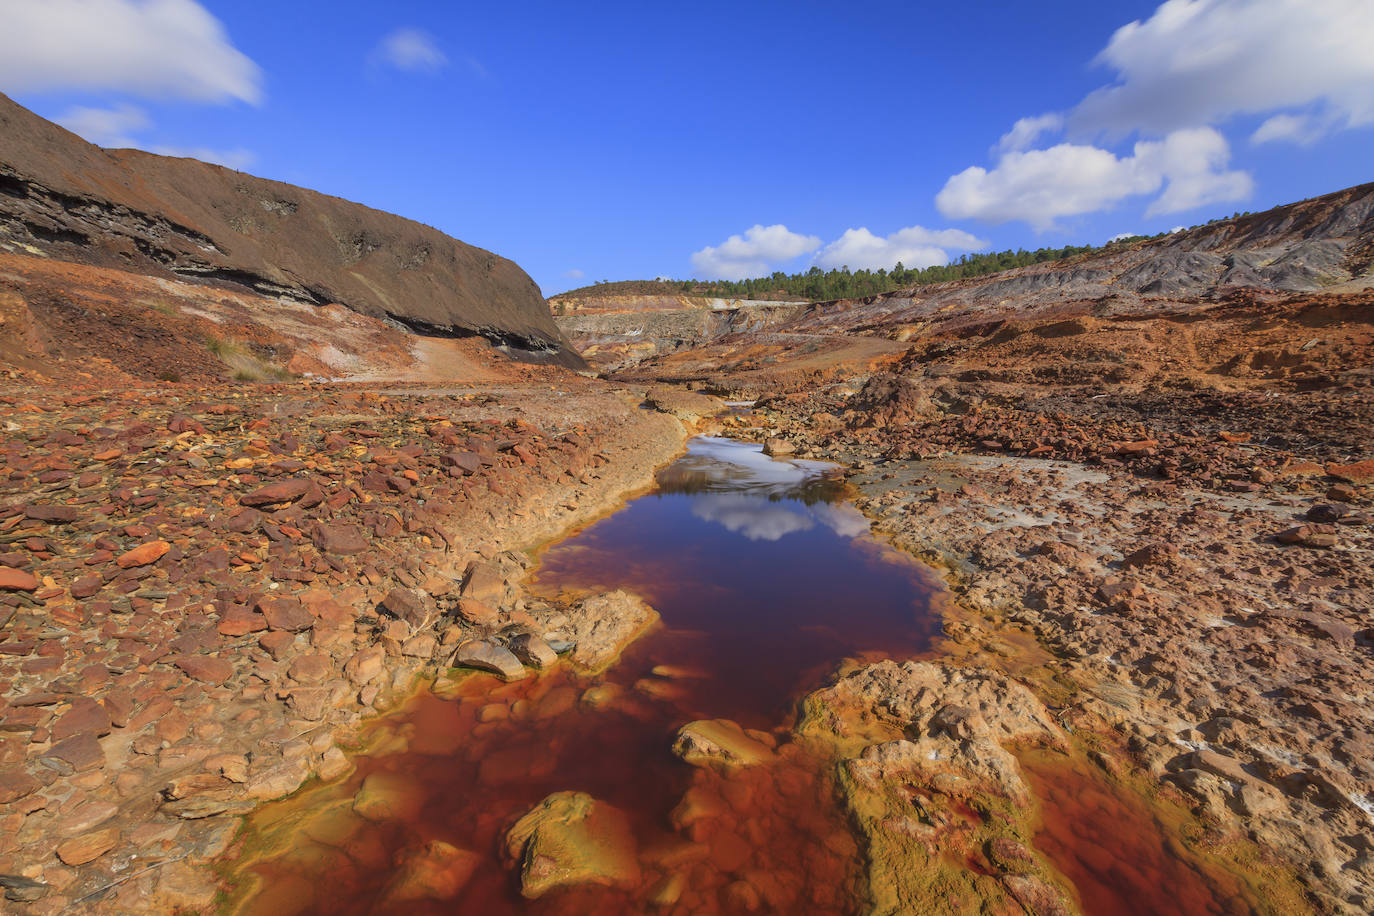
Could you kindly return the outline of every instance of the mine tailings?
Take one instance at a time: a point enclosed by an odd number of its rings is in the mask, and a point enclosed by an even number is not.
[[[657,489],[542,551],[529,589],[552,601],[621,587],[642,596],[662,619],[601,675],[577,675],[562,666],[511,684],[479,672],[452,672],[369,726],[352,775],[268,805],[251,818],[229,877],[240,913],[529,913],[754,912],[856,913],[866,911],[864,847],[853,830],[835,779],[835,763],[793,736],[799,700],[838,671],[883,658],[929,658],[939,631],[940,582],[932,571],[870,534],[867,520],[844,500],[840,469],[819,462],[772,460],[754,444],[699,436],[680,460],[659,474]],[[1140,802],[1061,754],[1041,753],[1024,759],[1045,814],[1037,845],[1087,913],[1245,913],[1251,910],[1239,886],[1193,861],[1164,823]],[[553,793],[580,792],[617,811],[612,841],[594,838],[588,866],[601,883],[564,886],[528,900],[506,839],[511,826]],[[673,751],[679,730],[689,722],[722,719],[738,724],[749,765],[691,764]]]

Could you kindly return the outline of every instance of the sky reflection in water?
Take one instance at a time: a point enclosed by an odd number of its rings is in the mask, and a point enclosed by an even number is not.
[[[852,538],[870,530],[866,518],[849,504],[826,502],[837,497],[842,486],[835,465],[810,460],[775,460],[763,454],[762,447],[714,437],[701,437],[690,442],[688,453],[658,476],[660,493],[693,494],[692,515],[705,521],[714,522],[751,540],[776,541],[792,533],[810,530],[819,524],[843,537]]]

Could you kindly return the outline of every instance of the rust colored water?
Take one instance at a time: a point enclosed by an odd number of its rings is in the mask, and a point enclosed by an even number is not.
[[[1085,916],[1238,916],[1263,911],[1248,888],[1238,879],[1184,846],[1180,840],[1181,816],[1170,819],[1167,808],[1152,809],[1143,800],[1114,785],[1083,761],[1033,751],[1019,758],[1023,770],[1042,804],[1043,822],[1035,844],[1074,885]]]
[[[858,851],[839,806],[828,767],[786,740],[794,702],[849,656],[910,656],[925,649],[938,623],[928,609],[935,582],[927,569],[869,537],[863,516],[840,502],[826,465],[771,461],[754,445],[698,438],[687,456],[661,476],[659,489],[543,553],[533,588],[546,594],[624,587],[641,594],[661,613],[662,625],[634,644],[616,666],[593,680],[558,672],[507,686],[485,675],[469,679],[446,699],[423,693],[379,726],[379,752],[358,759],[358,771],[346,781],[309,790],[256,816],[247,849],[263,888],[243,909],[256,913],[640,913],[676,874],[685,890],[672,912],[745,913],[758,905],[775,912],[846,913],[855,910]],[[566,890],[524,901],[499,847],[506,828],[547,794],[561,790],[581,790],[624,811],[631,821],[645,878],[635,888]],[[721,716],[777,735],[778,761],[721,775],[687,765],[670,752],[674,731],[688,720]],[[480,854],[480,863],[460,894],[452,900],[388,904],[398,858],[434,839]],[[351,800],[366,776],[377,771],[396,773],[406,787],[403,817],[372,824],[352,815]]]
[[[815,687],[846,657],[911,657],[925,650],[939,622],[929,609],[935,583],[928,570],[869,536],[864,518],[837,499],[839,488],[822,464],[768,461],[756,446],[698,438],[687,455],[661,476],[659,489],[544,552],[531,587],[544,595],[624,587],[643,595],[662,615],[662,626],[642,638],[605,674],[588,680],[560,670],[508,686],[486,675],[472,676],[442,697],[424,692],[373,727],[374,749],[345,780],[308,789],[253,816],[239,877],[251,872],[259,886],[239,912],[272,916],[392,912],[421,914],[852,913],[861,908],[859,852],[835,794],[829,762],[811,759],[787,738],[796,698]],[[1036,843],[1077,890],[1086,914],[1239,914],[1253,911],[1240,885],[1177,845],[1177,829],[1081,768],[1031,754],[1024,762],[1046,816]],[[500,847],[508,827],[549,793],[584,791],[628,815],[644,877],[634,887],[565,889],[525,901]],[[779,744],[777,761],[721,775],[685,764],[670,752],[674,733],[685,721],[720,716],[772,734]],[[471,876],[451,900],[396,900],[399,863],[434,840],[477,854]],[[392,818],[373,823],[354,814],[353,799],[368,776],[393,773],[402,790]],[[675,905],[650,906],[674,879],[682,892]]]

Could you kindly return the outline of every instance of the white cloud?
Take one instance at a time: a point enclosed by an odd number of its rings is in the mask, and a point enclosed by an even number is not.
[[[69,109],[55,119],[57,123],[80,136],[89,142],[107,148],[125,148],[137,146],[139,142],[132,138],[132,133],[150,126],[151,122],[144,110],[134,105],[123,104],[110,108],[101,108],[77,106]]]
[[[1333,123],[1332,118],[1306,114],[1293,115],[1284,113],[1272,116],[1263,122],[1250,137],[1251,142],[1257,144],[1278,141],[1291,142],[1301,146],[1311,146],[1332,129]]]
[[[1043,134],[1060,132],[1064,123],[1063,115],[1058,113],[1049,113],[1043,115],[1018,119],[1010,130],[1001,137],[995,149],[1000,153],[1025,150],[1034,144]]]
[[[1213,127],[1239,115],[1270,115],[1250,136],[1251,143],[1290,142],[1306,146],[1339,129],[1374,125],[1374,4],[1369,0],[1164,0],[1149,18],[1119,27],[1095,61],[1116,71],[1116,82],[1092,92],[1065,116],[1054,113],[1019,119],[994,148],[999,158],[994,168],[971,167],[951,177],[935,199],[942,214],[952,218],[975,218],[995,223],[1022,219],[1038,229],[1052,228],[1057,218],[1102,210],[1132,196],[1164,191],[1146,210],[1147,217],[1247,197],[1254,185],[1248,172],[1228,169],[1230,146]],[[1137,143],[1132,155],[1122,156],[1085,142],[1083,138],[1103,135],[1119,139],[1132,134],[1163,138]],[[1046,135],[1067,131],[1071,140],[1043,149],[1029,149]]]
[[[946,249],[975,250],[986,248],[989,243],[959,229],[931,230],[918,226],[912,226],[883,237],[876,236],[866,228],[849,229],[837,240],[824,247],[816,257],[815,263],[824,268],[836,268],[847,265],[852,269],[890,269],[900,262],[907,268],[921,268],[948,263],[949,257]]]
[[[821,244],[820,238],[791,232],[783,224],[769,226],[755,225],[741,235],[733,235],[718,246],[708,246],[692,254],[691,261],[695,270],[705,279],[723,279],[734,280],[767,275],[778,264],[817,250]]]
[[[1134,21],[1118,29],[1096,60],[1116,70],[1118,82],[1089,94],[1070,115],[1069,128],[1082,131],[1166,133],[1180,128],[1219,123],[1232,116],[1315,106],[1325,114],[1326,127],[1374,125],[1374,4],[1368,0],[1167,0],[1145,21]]]
[[[261,72],[256,64],[232,45],[221,22],[192,0],[0,0],[0,20],[6,25],[0,35],[0,85],[9,93],[61,90],[116,90],[146,97],[174,97],[210,102],[243,101],[255,104],[261,100]]]
[[[776,541],[789,534],[814,528],[814,521],[803,512],[792,509],[779,502],[772,502],[765,498],[736,494],[702,494],[693,500],[692,514],[701,519],[718,523],[730,530],[752,540]]]
[[[149,152],[172,157],[197,159],[206,162],[221,165],[236,170],[244,170],[253,164],[257,158],[255,153],[243,147],[237,147],[230,149],[217,149],[205,147],[181,147],[156,145],[148,148]]]
[[[1227,169],[1230,157],[1230,149],[1224,137],[1214,129],[1206,127],[1174,131],[1163,140],[1137,143],[1135,147],[1135,168],[1144,175],[1157,175],[1166,183],[1163,193],[1150,204],[1145,213],[1146,217],[1185,211],[1209,204],[1242,200],[1250,196],[1254,188],[1253,180],[1247,172]]]
[[[166,156],[192,158],[221,165],[242,171],[256,161],[256,155],[246,148],[218,149],[203,146],[188,147],[148,144],[133,135],[154,125],[145,111],[137,106],[122,104],[111,108],[73,107],[55,119],[59,124],[76,133],[89,142],[107,148],[135,148]]]
[[[1211,127],[1175,131],[1161,141],[1138,141],[1131,156],[1119,157],[1107,150],[1091,146],[1062,143],[1048,149],[1007,152],[992,170],[973,166],[951,177],[935,199],[940,212],[950,218],[972,218],[992,223],[1023,220],[1039,231],[1052,228],[1058,218],[1103,210],[1128,197],[1165,191],[1147,210],[1147,216],[1180,211],[1215,202],[1236,200],[1248,196],[1254,186],[1248,173],[1225,170],[1230,154],[1225,138]]]
[[[571,269],[564,272],[563,277],[570,279],[580,279],[585,276],[584,271],[577,269]]]
[[[435,73],[447,65],[448,59],[435,43],[432,37],[424,31],[416,28],[399,28],[385,36],[373,52],[374,60],[405,71]],[[477,63],[469,57],[469,65]]]

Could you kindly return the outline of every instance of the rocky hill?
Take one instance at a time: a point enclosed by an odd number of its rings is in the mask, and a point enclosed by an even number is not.
[[[267,296],[317,305],[338,304],[366,316],[394,320],[419,333],[438,336],[480,336],[528,355],[575,364],[580,362],[560,334],[535,283],[513,262],[407,219],[327,195],[191,159],[170,158],[132,150],[105,150],[90,144],[0,95],[0,250],[160,276],[216,281]]]
[[[1357,292],[1374,286],[1374,184],[1367,184],[1243,217],[1224,220],[1123,247],[1112,247],[1066,260],[1012,270],[982,278],[922,286],[876,297],[816,304],[798,323],[812,328],[909,334],[917,327],[929,331],[929,323],[985,325],[991,322],[1033,320],[1063,313],[1090,313],[1099,318],[1157,312],[1165,303],[1202,305],[1236,295],[1267,297],[1320,292]]]
[[[814,335],[875,336],[901,341],[943,332],[991,333],[1004,325],[1088,316],[1107,319],[1195,309],[1234,297],[1269,298],[1322,293],[1356,293],[1374,286],[1374,184],[1366,184],[1317,198],[1126,245],[1114,245],[1079,256],[972,279],[919,286],[877,296],[777,308],[755,313],[764,321],[702,323],[694,340],[680,314],[683,296],[598,297],[594,288],[552,299],[560,326],[592,361],[605,370],[620,370],[699,347],[739,343],[741,333],[752,334],[757,345],[761,329],[793,335],[792,342],[815,348]],[[649,376],[677,375],[644,367]]]

